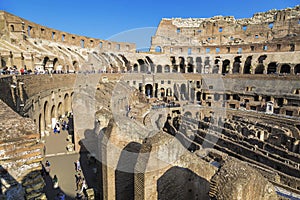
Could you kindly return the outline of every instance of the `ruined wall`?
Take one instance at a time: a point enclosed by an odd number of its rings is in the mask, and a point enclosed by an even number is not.
[[[0,102],[0,116],[1,120],[0,127],[0,160],[1,194],[4,198],[15,199],[46,199],[46,197],[42,190],[45,184],[40,172],[42,167],[40,163],[43,159],[42,151],[43,145],[40,141],[40,136],[34,123],[31,119],[22,118],[10,108],[1,101]]]
[[[229,53],[239,53],[255,51],[256,52],[263,52],[299,50],[299,44],[299,15],[299,6],[282,10],[271,10],[266,12],[254,14],[252,18],[240,19],[235,19],[231,16],[217,16],[210,18],[190,18],[184,19],[180,18],[164,19],[160,22],[156,34],[152,39],[151,51],[155,51],[155,47],[159,47],[157,51],[173,54],[210,53],[216,54]],[[283,41],[288,38],[290,41]]]

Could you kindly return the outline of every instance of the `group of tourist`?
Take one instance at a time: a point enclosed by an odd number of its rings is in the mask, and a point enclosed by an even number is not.
[[[65,120],[64,121],[61,117],[59,121],[58,119],[57,122],[56,121],[53,131],[55,135],[56,133],[59,134],[62,127],[63,132],[64,130],[68,130],[68,124]]]
[[[76,187],[76,191],[77,191],[75,199],[85,199],[87,196],[86,189],[87,191],[88,187],[85,179],[82,173],[80,161],[78,160],[77,160],[74,162],[75,166],[75,173]]]

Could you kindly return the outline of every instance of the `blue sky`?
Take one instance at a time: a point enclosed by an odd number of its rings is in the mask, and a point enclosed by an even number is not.
[[[96,38],[118,40],[130,40],[141,39],[136,35],[143,35],[148,38],[155,33],[155,29],[162,18],[183,17],[183,18],[192,17],[211,17],[216,15],[231,16],[235,16],[235,18],[245,18],[250,17],[256,12],[261,12],[273,9],[282,9],[288,7],[293,7],[300,3],[300,0],[209,0],[205,1],[201,0],[194,0],[182,1],[150,0],[146,1],[140,0],[115,1],[89,0],[82,1],[76,0],[70,1],[66,0],[0,0],[0,10],[4,10],[34,22],[53,28],[75,34],[83,35]],[[132,37],[127,37],[128,33]],[[135,30],[139,30],[137,34]],[[144,29],[146,27],[153,27]]]

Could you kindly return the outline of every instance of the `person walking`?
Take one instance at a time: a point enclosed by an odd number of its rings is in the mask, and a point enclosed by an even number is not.
[[[46,175],[49,175],[50,171],[50,162],[47,160],[45,163],[45,167]]]
[[[85,179],[84,177],[82,180],[82,183],[80,193],[85,193],[85,191],[88,187]]]
[[[56,189],[58,188],[58,179],[56,175],[54,175],[52,182],[53,180],[53,188]]]
[[[76,160],[75,165],[75,170],[78,172],[82,171],[81,170],[81,165],[79,160]]]
[[[76,191],[79,191],[80,190],[79,183],[80,183],[82,178],[80,173],[76,173],[75,175],[76,181]]]

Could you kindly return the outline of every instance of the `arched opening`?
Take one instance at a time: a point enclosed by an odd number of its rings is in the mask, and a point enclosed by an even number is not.
[[[166,96],[172,96],[172,89],[171,88],[167,88],[166,92]]]
[[[63,110],[63,106],[61,102],[60,102],[57,107],[57,113],[58,117],[62,117],[64,115]]]
[[[244,67],[243,74],[251,74],[251,70],[252,56],[248,56],[245,62]]]
[[[187,69],[188,73],[193,73],[194,69],[194,64],[193,57],[188,57],[187,60],[188,64],[188,68]]]
[[[188,100],[187,88],[185,84],[181,84],[180,91],[181,96],[181,100]]]
[[[214,74],[218,74],[219,70],[219,61],[221,60],[217,59],[216,58],[213,68],[212,73]]]
[[[240,67],[241,59],[240,61],[241,57],[242,56],[237,56],[239,57],[235,57],[234,60],[232,72],[233,74],[240,73]]]
[[[199,176],[188,168],[183,168],[175,166],[166,171],[157,181],[157,189],[158,195],[157,199],[177,199],[181,200],[190,199],[210,199],[209,194],[210,187],[210,183],[205,179]]]
[[[255,70],[255,74],[263,74],[265,69],[265,67],[263,63],[264,61],[267,57],[267,55],[263,55],[259,57],[258,60],[258,65],[257,65]]]
[[[135,190],[134,183],[135,168],[139,154],[141,148],[141,144],[135,142],[131,142],[122,150],[118,163],[117,168],[115,171],[115,186],[116,200],[134,199],[135,195],[134,194]]]
[[[127,72],[131,72],[132,68],[131,70],[131,66],[127,66],[126,70],[127,68]]]
[[[151,84],[147,84],[145,87],[145,95],[150,98],[153,97],[153,86]]]
[[[53,63],[53,69],[56,70],[57,70],[58,64],[59,66],[58,58],[54,58]]]
[[[160,53],[162,52],[162,48],[160,46],[156,46],[155,48],[155,52]]]
[[[184,114],[185,117],[192,118],[192,113],[190,111],[186,111]]]
[[[300,64],[297,64],[294,68],[294,73],[295,75],[299,75],[300,73]]]
[[[51,114],[49,110],[49,103],[46,101],[44,104],[44,116],[43,114],[45,123],[45,128],[47,128],[47,126],[51,125]]]
[[[12,32],[16,31],[15,30],[14,25],[10,25],[11,31]]]
[[[162,88],[160,90],[160,95],[161,97],[165,97],[165,90],[166,89]]]
[[[65,114],[71,111],[71,100],[68,93],[66,93],[64,97],[64,107],[65,109],[64,110]]]
[[[75,72],[78,72],[79,70],[79,65],[77,61],[73,61],[72,65],[73,63],[73,68]]]
[[[185,73],[185,61],[184,57],[179,57],[179,63],[180,71],[181,73]]]
[[[55,107],[55,105],[53,105],[51,109],[51,119],[52,121],[55,117],[56,120],[57,116],[57,113]]]
[[[137,60],[140,66],[140,72],[142,73],[146,73],[148,70],[148,68],[144,60],[140,59]]]
[[[196,99],[197,101],[201,101],[201,92],[199,90],[196,94]]]
[[[281,66],[280,73],[290,74],[291,67],[287,64],[284,64]]]
[[[170,73],[170,66],[168,65],[167,64],[164,68],[164,72],[166,73]]]
[[[227,59],[223,61],[222,68],[222,74],[226,74],[229,73],[230,65],[230,61]]]
[[[38,124],[39,132],[40,134],[44,132],[45,128],[45,121],[42,114],[40,112],[39,117],[39,126]]]
[[[137,73],[138,71],[138,64],[134,64],[133,69],[133,71]]]
[[[157,65],[157,73],[162,73],[162,66],[161,65]]]
[[[43,70],[44,70],[49,67],[48,66],[49,57],[45,57],[43,60],[43,68],[44,66]]]
[[[269,63],[267,70],[267,74],[275,74],[277,71],[277,63],[276,62],[273,62]]]
[[[196,64],[197,68],[196,69],[197,73],[201,73],[202,71],[202,58],[200,57],[196,57]]]

